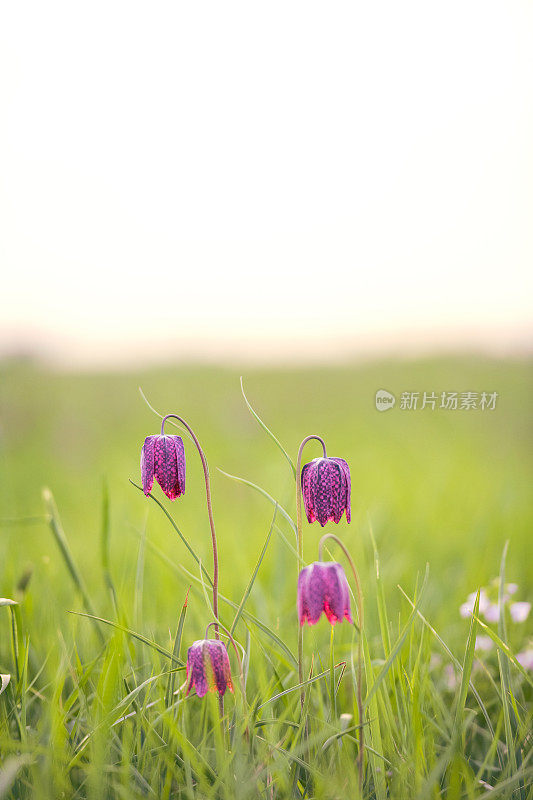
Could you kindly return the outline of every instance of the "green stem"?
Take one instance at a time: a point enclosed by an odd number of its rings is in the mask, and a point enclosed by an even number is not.
[[[218,560],[218,550],[212,507],[209,470],[205,455],[197,438],[192,429],[184,419],[175,414],[168,414],[162,419],[161,430],[161,435],[164,435],[164,426],[167,419],[173,418],[179,421],[187,430],[191,436],[196,447],[199,453],[204,473],[206,492],[206,501],[211,532],[213,556],[213,612],[216,620],[215,627],[215,638],[219,639],[218,626],[218,577],[219,573]]]
[[[242,661],[237,645],[230,631],[219,621],[209,623],[206,629],[205,638],[208,638],[209,627],[219,625],[226,634],[232,645],[235,652],[239,668],[239,673],[241,688],[245,709],[247,708],[246,691]]]
[[[206,640],[208,638],[208,634],[210,626],[220,626],[228,637],[234,649],[239,667],[239,673],[241,688],[243,703],[244,715],[246,716],[248,707],[247,702],[243,668],[242,661],[237,645],[230,631],[218,620],[209,623],[206,629],[205,636]],[[220,696],[220,716],[223,717],[223,698]],[[246,724],[245,733],[247,740],[249,740],[249,728]]]
[[[309,435],[302,440],[298,452],[296,468],[296,499],[297,533],[298,569],[298,577],[303,564],[303,546],[302,523],[302,511],[301,507],[302,499],[301,474],[301,465],[303,449],[309,440],[316,440],[321,443],[323,450],[323,457],[327,458],[325,441],[317,435]],[[303,628],[298,622],[298,671],[299,683],[303,684]],[[301,697],[301,705],[303,709],[305,693],[302,688]]]
[[[362,638],[364,627],[363,602],[360,580],[353,560],[348,550],[342,541],[334,534],[330,533],[326,533],[320,540],[318,548],[319,552],[319,561],[323,560],[323,550],[324,542],[328,539],[334,540],[340,547],[347,559],[353,574],[356,588],[356,594],[358,610],[359,627],[358,650],[357,687],[357,701],[359,720],[359,750],[357,759],[359,778],[359,786],[360,794],[362,791],[363,775],[364,741],[363,706],[362,699],[362,673],[363,669],[362,648]]]

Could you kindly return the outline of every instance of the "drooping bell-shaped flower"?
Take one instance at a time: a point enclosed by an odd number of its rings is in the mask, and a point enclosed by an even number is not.
[[[297,605],[300,625],[317,623],[323,611],[332,625],[345,620],[352,622],[349,585],[343,567],[339,563],[317,561],[301,570],[298,580],[298,592]]]
[[[307,518],[310,523],[318,520],[322,527],[329,521],[339,523],[343,513],[346,512],[346,520],[349,524],[351,518],[350,509],[351,480],[348,464],[344,459],[335,457],[324,457],[315,459],[302,467],[301,481],[304,505]]]
[[[210,691],[218,691],[222,697],[228,688],[233,693],[228,653],[225,645],[222,641],[214,639],[197,640],[188,648],[186,669],[187,681],[187,695],[194,687],[198,697],[202,698]]]
[[[172,501],[185,493],[185,455],[183,441],[179,435],[149,435],[145,440],[142,449],[140,462],[143,490],[146,496],[150,493],[155,478],[166,496]]]

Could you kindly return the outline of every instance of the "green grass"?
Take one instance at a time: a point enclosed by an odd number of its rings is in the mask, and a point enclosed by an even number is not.
[[[532,620],[488,625],[481,614],[468,621],[458,615],[461,602],[500,574],[519,585],[518,600],[531,600],[531,395],[531,365],[525,361],[457,357],[294,370],[227,369],[190,366],[119,374],[60,374],[29,364],[0,364],[0,595],[19,604],[0,606],[0,675],[0,719],[0,798],[333,798],[358,797],[356,676],[358,631],[345,623],[332,630],[325,619],[304,634],[306,693],[302,718],[297,663],[295,512],[293,463],[301,440],[311,432],[325,437],[329,453],[347,458],[352,474],[352,523],[322,528],[304,523],[305,561],[316,561],[319,536],[328,529],[340,536],[352,554],[360,574],[365,601],[363,704],[366,742],[363,798],[531,798],[531,674],[521,669],[514,656],[529,645]],[[229,647],[236,694],[226,694],[222,723],[216,698],[175,693],[183,683],[187,646],[202,636],[209,621],[212,556],[200,461],[187,438],[187,494],[171,504],[156,486],[150,501],[129,480],[139,483],[139,453],[144,436],[158,432],[158,420],[138,394],[140,384],[157,411],[182,414],[195,429],[209,460],[220,557],[220,618],[243,648],[247,697],[241,695],[236,658]],[[393,391],[498,391],[495,411],[375,411],[374,394],[379,387]],[[288,459],[246,406],[238,380],[242,372],[247,399],[287,452]],[[475,637],[491,635],[493,650],[475,651]],[[223,472],[260,486],[280,508],[253,487],[228,478]],[[319,455],[318,443],[310,443],[303,460]],[[328,542],[330,556],[343,562],[343,554]]]

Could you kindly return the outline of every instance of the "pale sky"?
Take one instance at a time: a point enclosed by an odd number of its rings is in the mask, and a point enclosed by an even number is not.
[[[427,345],[464,345],[504,351],[530,347],[533,286],[533,8],[532,2],[290,2],[63,2],[4,3],[0,15],[0,266],[1,278],[0,355],[21,348],[35,349],[70,363],[88,364],[198,356],[325,356]]]

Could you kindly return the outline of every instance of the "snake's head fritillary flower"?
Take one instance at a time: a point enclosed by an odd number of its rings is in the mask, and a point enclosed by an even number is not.
[[[350,471],[347,463],[344,459],[335,457],[324,457],[315,459],[303,467],[301,475],[301,483],[305,510],[307,518],[310,523],[318,520],[322,527],[329,521],[339,523],[343,513],[346,512],[346,521],[350,523],[350,502],[351,486]]]
[[[202,698],[210,691],[218,691],[222,697],[228,688],[233,693],[228,653],[225,645],[222,641],[213,639],[196,640],[188,649],[186,670],[187,680],[187,694],[194,688],[198,697]]]
[[[142,448],[140,462],[143,490],[146,496],[151,492],[155,478],[166,496],[172,501],[185,493],[185,454],[182,438],[176,435],[153,435],[146,438]]]
[[[350,595],[348,583],[343,567],[339,563],[318,561],[301,570],[298,580],[298,612],[300,625],[317,623],[323,611],[332,625],[345,619],[351,623],[352,619],[350,604]]]

